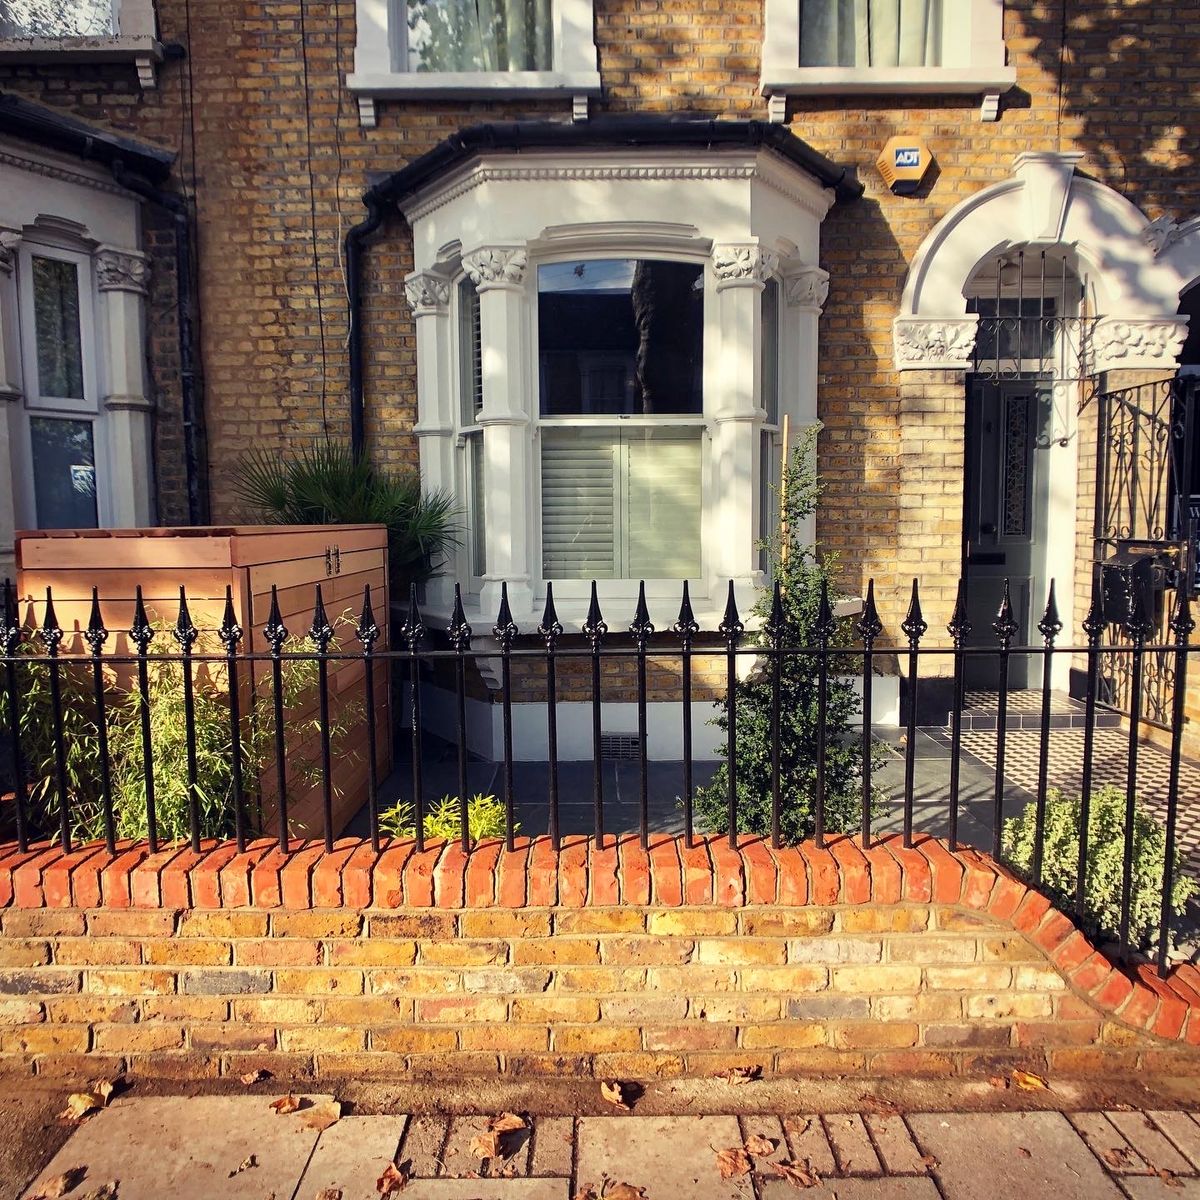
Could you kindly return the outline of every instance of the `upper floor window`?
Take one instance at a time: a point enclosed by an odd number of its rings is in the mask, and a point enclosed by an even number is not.
[[[766,22],[762,64],[762,91],[770,98],[771,120],[784,121],[788,94],[979,94],[985,97],[985,118],[994,119],[1000,94],[1015,85],[1015,69],[1006,66],[1003,36],[1003,0],[765,0]]]
[[[942,37],[942,0],[801,0],[800,63],[802,67],[928,67],[941,65]]]
[[[600,94],[600,81],[594,37],[592,0],[400,0],[356,0],[357,38],[353,71],[347,76],[347,86],[358,96],[361,123],[374,126],[376,99],[431,94],[456,98],[478,98],[508,95],[571,97],[577,108],[586,107],[586,97]]]
[[[113,0],[8,0],[0,9],[0,39],[81,37],[108,37],[117,31]]]

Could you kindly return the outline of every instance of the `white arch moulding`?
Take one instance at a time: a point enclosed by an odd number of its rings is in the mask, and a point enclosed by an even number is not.
[[[911,264],[893,330],[896,369],[970,369],[978,317],[966,313],[966,285],[981,261],[1018,246],[1070,248],[1078,259],[1090,309],[1099,319],[1091,339],[1092,369],[1172,369],[1187,332],[1187,318],[1178,315],[1179,295],[1200,278],[1200,216],[1181,224],[1163,216],[1152,222],[1135,205],[1110,187],[1077,174],[1078,153],[1026,152],[1014,159],[1012,176],[966,199],[949,212],[928,235]]]

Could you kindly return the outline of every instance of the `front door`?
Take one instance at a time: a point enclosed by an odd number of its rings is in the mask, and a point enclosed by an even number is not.
[[[1018,630],[1013,645],[1034,645],[1041,639],[1036,628],[1045,604],[1048,581],[1046,553],[1049,486],[1048,451],[1052,410],[1049,381],[1034,379],[996,382],[975,379],[969,383],[966,430],[967,469],[964,534],[968,616],[973,629],[967,645],[998,646],[993,627],[1007,578]],[[998,658],[990,655],[967,655],[964,675],[969,689],[990,690],[998,687]],[[1010,661],[1010,687],[1023,688],[1030,684],[1030,655],[1013,655]]]

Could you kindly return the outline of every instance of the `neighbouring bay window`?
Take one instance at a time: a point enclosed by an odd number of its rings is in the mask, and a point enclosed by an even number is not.
[[[117,32],[115,0],[7,0],[0,10],[0,39],[83,37],[105,37]]]
[[[930,67],[940,65],[942,46],[942,0],[800,0],[800,65],[808,67]]]
[[[703,431],[704,273],[702,264],[625,258],[568,261],[539,265],[537,276],[542,562],[545,578],[681,578],[700,575],[703,486]]]
[[[468,568],[473,581],[486,573],[486,525],[485,510],[486,496],[483,430],[478,421],[483,405],[482,372],[482,354],[479,294],[469,277],[464,277],[457,287],[459,353],[460,423],[464,461],[462,476],[466,503]]]
[[[479,72],[546,71],[553,70],[553,20],[551,0],[408,0],[405,30],[405,69],[414,72]]]

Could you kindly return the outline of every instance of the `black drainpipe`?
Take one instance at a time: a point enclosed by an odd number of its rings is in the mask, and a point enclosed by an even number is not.
[[[181,399],[189,524],[196,526],[208,524],[209,516],[206,490],[201,485],[202,435],[203,419],[195,340],[190,217],[187,202],[180,196],[157,188],[143,177],[126,169],[119,159],[110,164],[113,177],[120,186],[168,212],[173,220],[176,259],[177,315],[180,355]]]
[[[362,258],[366,239],[379,229],[384,217],[386,202],[373,187],[363,194],[362,201],[368,211],[367,217],[347,231],[344,241],[348,303],[348,340],[351,450],[355,456],[361,456],[365,451],[363,356],[361,301]]]

